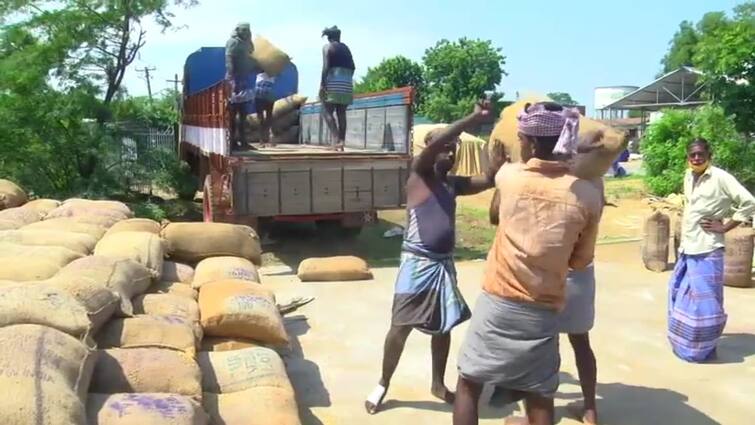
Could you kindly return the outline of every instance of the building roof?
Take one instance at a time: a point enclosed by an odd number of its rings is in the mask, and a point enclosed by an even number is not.
[[[638,117],[634,118],[627,118],[608,120],[596,120],[611,127],[618,128],[633,128],[640,127],[643,123],[643,117]]]
[[[701,92],[705,84],[697,84],[702,72],[694,68],[685,66],[666,74],[647,85],[636,90],[608,105],[603,109],[641,109],[655,111],[670,107],[696,107],[709,102],[701,98]]]

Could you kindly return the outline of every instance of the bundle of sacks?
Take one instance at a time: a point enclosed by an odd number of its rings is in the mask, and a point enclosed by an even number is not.
[[[62,202],[43,200],[6,208],[6,216],[22,225],[0,231],[0,313],[0,386],[14,389],[0,399],[0,424],[176,425],[298,423],[295,399],[280,358],[275,351],[257,346],[259,341],[274,345],[288,341],[272,294],[260,287],[255,263],[260,261],[259,241],[251,228],[227,224],[172,224],[164,228],[154,221],[130,218],[133,214],[125,204],[111,201],[73,200]],[[258,298],[247,287],[234,292],[205,292],[211,307],[205,307],[209,334],[236,338],[206,342],[212,351],[252,347],[252,352],[229,352],[224,358],[197,352],[202,344],[203,330],[197,288],[229,280],[260,290]],[[193,267],[173,260],[200,264],[196,280]],[[249,415],[248,406],[256,407],[258,414]],[[260,303],[274,308],[257,309]],[[238,371],[239,364],[246,368],[244,374]]]
[[[271,127],[271,142],[278,144],[293,144],[298,143],[299,137],[299,124],[300,110],[308,98],[295,94],[276,101],[273,108]],[[252,135],[251,139],[258,142],[262,137],[259,117],[255,114],[250,114],[247,118]]]

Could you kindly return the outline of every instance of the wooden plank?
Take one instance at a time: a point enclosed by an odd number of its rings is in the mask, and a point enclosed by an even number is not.
[[[366,112],[365,110],[352,110],[347,112],[347,122],[346,145],[347,148],[363,149],[365,145],[365,134]]]
[[[343,179],[344,183],[344,212],[351,212],[368,211],[372,209],[371,200],[372,202],[372,189],[371,185],[372,171],[369,169],[344,169],[344,175]]]
[[[312,191],[310,185],[310,178],[309,170],[303,170],[299,171],[281,171],[281,215],[297,215],[310,213]]]
[[[407,153],[409,139],[406,135],[410,133],[407,110],[407,106],[398,106],[386,108],[386,118],[385,142],[383,146],[384,150],[401,153]]]
[[[398,208],[402,205],[401,201],[401,193],[403,184],[399,184],[401,172],[401,169],[391,169],[387,170],[373,170],[373,178],[374,208]]]
[[[342,176],[342,168],[332,168],[316,170],[312,170],[313,180],[313,212],[318,214],[329,213],[337,213],[342,211],[342,198],[343,190],[341,178]]]
[[[366,149],[372,151],[382,151],[384,142],[385,124],[385,109],[372,109],[367,111]]]
[[[279,195],[278,172],[262,172],[248,171],[245,188],[248,193],[248,209],[247,214],[254,215],[260,217],[277,215],[279,212]]]

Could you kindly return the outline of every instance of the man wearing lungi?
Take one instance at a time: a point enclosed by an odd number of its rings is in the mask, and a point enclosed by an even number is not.
[[[499,225],[487,262],[482,294],[476,303],[469,329],[458,359],[459,375],[453,421],[455,425],[478,424],[478,403],[483,384],[489,383],[505,390],[508,401],[524,398],[528,424],[553,424],[553,396],[557,389],[560,360],[558,349],[559,313],[565,303],[565,283],[569,269],[583,270],[592,262],[602,206],[602,192],[592,183],[569,174],[569,164],[558,158],[570,157],[576,152],[579,117],[577,109],[566,109],[550,101],[527,106],[517,119],[523,163],[506,165],[498,172],[495,184],[500,193]]]
[[[230,117],[229,128],[231,144],[240,147],[247,141],[244,137],[245,133],[246,114],[251,113],[251,106],[255,96],[254,91],[257,68],[257,63],[251,56],[254,50],[249,23],[240,23],[235,28],[226,44],[225,50],[226,80],[230,86],[231,90],[228,106]],[[246,146],[250,149],[255,149],[250,145]]]
[[[712,154],[709,143],[700,137],[689,144],[687,154],[689,168],[684,179],[685,206],[682,221],[682,232],[679,257],[669,284],[668,323],[668,337],[674,353],[682,359],[691,362],[701,362],[715,357],[717,340],[723,332],[727,318],[723,307],[724,234],[741,223],[749,220],[755,212],[755,198],[733,176],[721,169],[710,165]],[[731,220],[724,224],[722,220],[730,215]]]
[[[341,32],[337,25],[323,30],[322,35],[327,37],[328,42],[323,49],[323,65],[320,89],[320,98],[323,103],[325,114],[324,118],[331,132],[331,137],[337,137],[338,139],[334,146],[335,150],[343,150],[345,143],[345,138],[347,126],[346,113],[347,107],[353,102],[353,77],[355,66],[352,54],[347,45],[341,42]]]
[[[496,173],[504,161],[503,148],[494,149],[487,175],[474,177],[448,176],[454,165],[459,134],[476,125],[489,114],[490,103],[486,101],[476,106],[472,114],[442,129],[436,130],[426,136],[426,148],[415,158],[407,184],[407,225],[402,246],[401,263],[395,287],[391,327],[385,339],[381,380],[365,402],[367,413],[373,414],[377,412],[385,396],[410,332],[415,329],[431,335],[432,369],[431,391],[434,396],[453,404],[454,394],[445,387],[444,378],[450,343],[450,330],[470,317],[470,311],[457,287],[453,253],[455,245],[455,196],[476,194],[492,187]]]

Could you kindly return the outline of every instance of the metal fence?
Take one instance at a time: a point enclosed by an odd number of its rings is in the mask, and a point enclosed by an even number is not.
[[[144,193],[152,194],[153,186],[145,171],[155,170],[162,166],[159,161],[168,155],[178,157],[176,134],[176,130],[172,128],[153,128],[137,124],[121,123],[117,127],[117,133],[119,142],[114,153],[116,156],[115,161],[124,168],[132,190]]]

